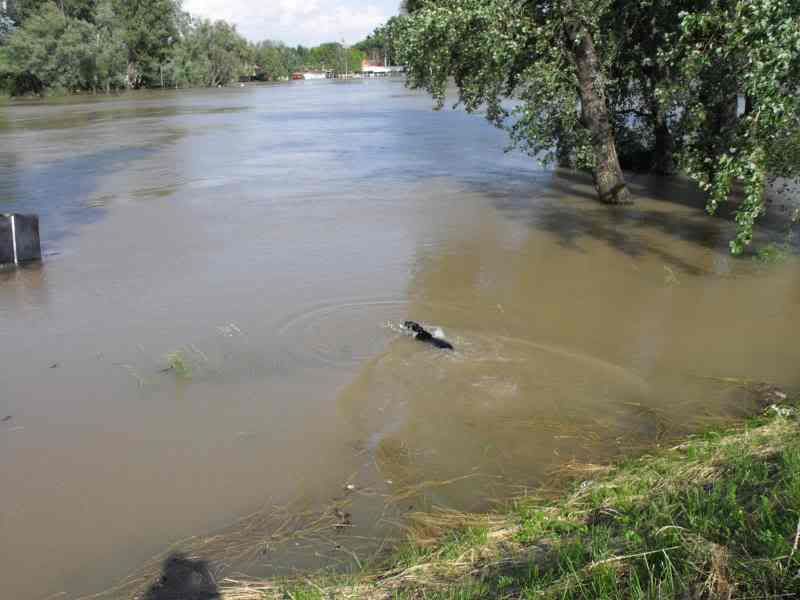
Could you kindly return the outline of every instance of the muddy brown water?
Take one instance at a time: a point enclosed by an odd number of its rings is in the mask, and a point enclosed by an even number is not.
[[[478,117],[456,111],[432,112],[430,100],[392,81],[287,85],[73,100],[56,103],[19,102],[0,108],[0,210],[41,213],[45,265],[0,275],[0,419],[0,471],[0,598],[74,598],[103,591],[157,563],[169,548],[187,546],[222,572],[261,575],[348,561],[374,548],[406,511],[440,505],[470,511],[544,481],[553,469],[571,460],[597,461],[742,410],[742,396],[724,377],[799,386],[800,273],[797,254],[770,268],[727,254],[730,220],[706,216],[696,193],[686,183],[634,177],[637,206],[618,212],[593,203],[591,186],[583,176],[542,170],[527,156],[503,153],[505,137]],[[396,327],[407,318],[442,328],[457,350],[443,353],[408,339]],[[346,527],[283,539],[292,528],[301,529],[334,502],[343,508],[332,514]],[[781,240],[780,206],[760,238]],[[171,357],[187,366],[187,377],[164,371]]]

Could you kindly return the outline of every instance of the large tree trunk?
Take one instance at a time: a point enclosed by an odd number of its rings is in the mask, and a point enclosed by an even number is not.
[[[130,59],[128,63],[126,78],[127,86],[130,89],[138,89],[141,84],[140,76],[138,70],[137,64]]]
[[[606,96],[603,84],[603,78],[593,39],[590,33],[575,16],[574,4],[573,0],[566,0],[565,31],[568,44],[571,48],[578,76],[583,122],[590,132],[595,158],[595,184],[599,198],[603,202],[611,204],[626,204],[632,201],[630,193],[627,188],[622,170],[620,166],[610,121]]]

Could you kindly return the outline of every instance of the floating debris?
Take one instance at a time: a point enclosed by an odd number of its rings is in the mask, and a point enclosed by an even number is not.
[[[335,528],[344,528],[353,526],[352,519],[352,515],[348,512],[344,511],[337,507],[334,510],[334,514],[338,521],[332,526]]]
[[[664,281],[665,285],[670,286],[680,285],[680,282],[674,270],[668,266],[664,265]]]
[[[243,336],[244,334],[242,330],[234,323],[230,323],[225,325],[219,326],[215,329],[223,336],[226,337]]]

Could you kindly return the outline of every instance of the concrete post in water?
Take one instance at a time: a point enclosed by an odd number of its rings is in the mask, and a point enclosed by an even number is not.
[[[14,264],[15,260],[13,245],[13,236],[11,219],[9,215],[0,214],[0,266],[8,264]]]
[[[29,262],[41,260],[41,253],[38,216],[34,215],[8,214],[0,214],[0,265],[19,265]]]

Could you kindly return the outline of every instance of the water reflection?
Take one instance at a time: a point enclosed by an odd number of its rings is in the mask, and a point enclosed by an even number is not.
[[[7,267],[0,268],[0,306],[7,311],[23,311],[38,310],[46,307],[49,301],[49,294],[47,282],[47,270],[45,265],[41,263],[34,263],[17,268]]]

